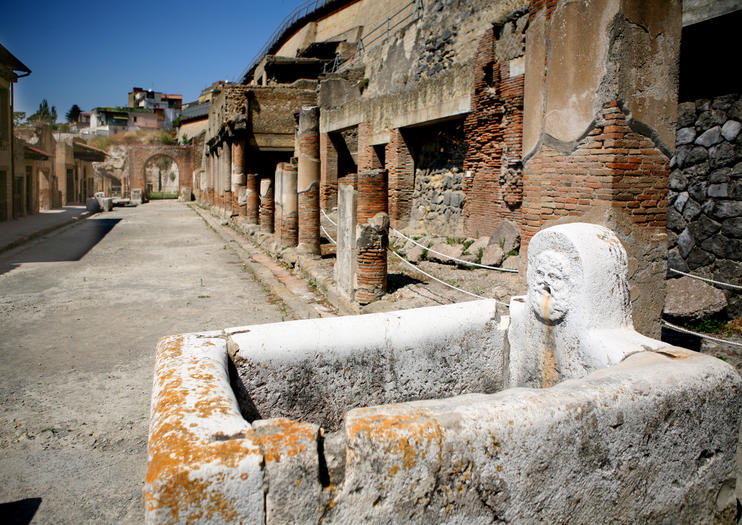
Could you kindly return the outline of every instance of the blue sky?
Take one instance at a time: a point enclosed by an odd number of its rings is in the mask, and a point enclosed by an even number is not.
[[[97,106],[127,105],[127,93],[135,86],[184,96],[184,102],[196,99],[201,90],[217,80],[235,80],[283,19],[304,0],[161,1],[157,0],[124,2],[116,0],[54,1],[4,0],[0,20],[0,42],[32,70],[31,76],[18,80],[15,93],[15,111],[35,112],[44,97],[56,108],[59,120],[63,122],[65,113],[75,103],[87,112]]]

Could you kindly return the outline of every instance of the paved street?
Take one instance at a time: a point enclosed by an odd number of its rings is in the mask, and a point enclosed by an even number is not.
[[[96,215],[0,255],[0,518],[12,509],[33,517],[33,523],[139,523],[143,515],[142,483],[146,464],[147,425],[155,345],[162,335],[248,324],[280,321],[287,313],[244,268],[234,251],[182,202],[162,201]]]

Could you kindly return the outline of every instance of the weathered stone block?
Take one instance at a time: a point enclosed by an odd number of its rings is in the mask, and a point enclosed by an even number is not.
[[[721,311],[727,306],[727,299],[722,291],[699,280],[688,277],[675,278],[667,281],[667,292],[663,314],[672,318],[686,320],[692,320],[703,319]]]

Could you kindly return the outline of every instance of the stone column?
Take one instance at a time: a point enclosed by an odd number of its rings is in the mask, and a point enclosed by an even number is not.
[[[320,133],[320,207],[328,211],[338,205],[338,151],[333,142],[330,134],[326,133]]]
[[[259,198],[260,196],[259,221],[259,228],[261,232],[268,233],[274,233],[274,188],[273,181],[268,177],[262,177],[260,181]]]
[[[240,137],[235,140],[232,145],[231,168],[232,213],[242,216],[245,216],[245,204],[244,199],[240,199],[241,193],[244,197],[245,189],[244,157],[245,147],[245,139]]]
[[[389,219],[387,213],[387,174],[386,170],[376,169],[358,173],[358,181],[356,247],[357,286],[355,297],[360,304],[367,304],[383,296],[386,292],[387,272],[387,254]]]
[[[213,188],[214,186],[214,201],[213,206],[220,208],[221,206],[221,179],[223,168],[223,148],[221,144],[216,148],[214,179]]]
[[[334,280],[339,290],[350,300],[354,300],[356,280],[356,221],[357,193],[352,185],[343,184],[339,186],[338,197],[337,242],[336,261],[333,270]]]
[[[249,224],[258,224],[258,212],[260,200],[258,187],[259,175],[256,173],[247,173],[246,177],[245,196],[246,203],[245,208],[245,215]]]
[[[300,109],[297,135],[298,149],[297,183],[298,219],[298,251],[315,255],[320,255],[320,222],[319,199],[320,169],[319,146],[319,108],[315,106],[305,106]]]
[[[298,243],[298,216],[297,209],[298,205],[297,184],[297,168],[289,163],[283,163],[281,186],[281,202],[282,206],[281,217],[281,229],[280,238],[282,246],[295,247]]]

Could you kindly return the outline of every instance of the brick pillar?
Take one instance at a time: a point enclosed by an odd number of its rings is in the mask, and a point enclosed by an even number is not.
[[[319,142],[319,108],[315,106],[304,106],[300,111],[297,131],[298,153],[297,180],[298,225],[298,251],[315,255],[320,255],[320,222],[319,199],[320,173]]]
[[[357,221],[360,225],[380,212],[387,213],[387,170],[379,169],[358,172],[357,179],[358,203],[357,206]]]
[[[227,215],[231,215],[232,211],[232,200],[231,181],[232,165],[231,154],[232,148],[230,142],[224,141],[224,153],[222,179],[222,188],[223,192],[222,197],[222,208]]]
[[[388,173],[388,204],[390,224],[396,228],[403,228],[409,225],[411,215],[414,186],[414,162],[410,151],[400,129],[391,129],[390,134],[390,140],[386,147],[386,161]]]
[[[387,213],[381,212],[357,227],[356,249],[357,288],[355,294],[356,301],[363,305],[374,301],[384,296],[387,286],[387,255],[389,220]],[[360,192],[358,196],[360,202]]]
[[[525,79],[522,152],[524,160],[522,240],[525,247],[536,232],[555,223],[582,221],[601,224],[615,231],[627,251],[634,325],[643,334],[659,337],[665,289],[669,160],[674,151],[677,111],[677,73],[682,13],[681,2],[665,2],[662,9],[647,9],[643,0],[626,0],[619,3],[599,3],[581,0],[573,2],[558,2],[552,13],[535,3],[526,34]],[[606,31],[584,32],[596,20],[615,20]]]
[[[387,213],[387,170],[375,169],[358,173],[357,216],[356,256],[357,278],[356,300],[361,304],[367,304],[383,296],[386,291],[387,273],[387,252],[389,219]]]
[[[281,220],[280,241],[282,246],[295,247],[298,243],[298,216],[297,209],[298,205],[297,184],[297,168],[289,163],[283,163],[282,171],[281,192],[281,202],[282,206],[281,215]]]
[[[208,157],[209,165],[208,175],[207,179],[206,198],[206,203],[209,207],[214,205],[214,187],[216,164],[216,157],[214,152],[211,152]]]
[[[221,187],[221,183],[223,168],[223,148],[221,144],[217,147],[215,161],[214,185],[214,201],[213,206],[217,208],[221,208],[221,200],[222,194]]]
[[[244,194],[245,184],[244,161],[245,139],[240,137],[235,140],[232,146],[231,167],[231,181],[232,203],[232,213],[245,216],[245,204],[240,202],[240,193]]]
[[[245,215],[249,224],[258,224],[258,212],[260,201],[259,190],[258,185],[259,177],[257,173],[248,173],[246,176],[246,185],[245,187],[246,197]]]
[[[281,220],[283,211],[283,207],[281,199],[282,192],[283,172],[283,167],[285,163],[278,163],[275,170],[274,179],[274,231],[278,239],[280,239],[281,225]]]
[[[338,152],[329,134],[323,132],[320,136],[320,206],[327,211],[337,206],[338,198]]]
[[[259,228],[261,232],[268,233],[273,233],[274,229],[274,188],[272,179],[268,177],[262,177],[260,181],[259,198],[260,196],[259,221]]]
[[[371,122],[363,122],[358,125],[357,142],[358,151],[357,154],[357,162],[358,172],[379,169],[383,167],[381,160],[372,144],[373,134],[373,126]]]

